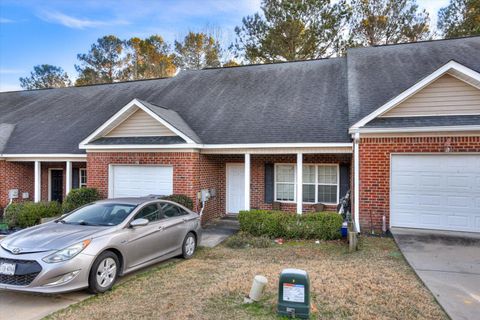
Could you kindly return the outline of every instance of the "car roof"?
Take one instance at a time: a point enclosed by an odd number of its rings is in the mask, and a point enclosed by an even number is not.
[[[128,204],[137,205],[151,201],[157,200],[161,200],[162,196],[147,196],[145,197],[129,197],[117,198],[101,200],[96,202],[97,203],[113,203]]]

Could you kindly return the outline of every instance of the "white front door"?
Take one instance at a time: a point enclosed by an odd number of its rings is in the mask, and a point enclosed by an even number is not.
[[[109,198],[130,197],[137,197],[146,196],[151,194],[156,195],[171,195],[173,192],[173,167],[169,166],[133,165],[111,165],[109,181]]]
[[[227,164],[226,170],[227,198],[227,213],[237,213],[245,208],[245,172],[244,163],[238,164]]]
[[[458,231],[480,232],[480,155],[468,154],[392,155],[391,166],[391,226]]]

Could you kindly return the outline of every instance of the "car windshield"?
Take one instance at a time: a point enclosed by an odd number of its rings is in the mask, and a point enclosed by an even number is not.
[[[87,205],[56,221],[59,223],[100,226],[112,226],[117,225],[124,221],[137,205],[114,203],[96,203]]]

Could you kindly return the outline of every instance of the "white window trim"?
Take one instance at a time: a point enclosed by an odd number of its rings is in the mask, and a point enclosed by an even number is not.
[[[288,203],[296,203],[296,183],[297,173],[296,164],[294,163],[275,163],[274,168],[274,200],[275,202]],[[278,182],[278,183],[282,184],[286,184],[293,185],[294,187],[294,199],[292,200],[278,200],[277,198],[277,166],[287,165],[291,166],[292,164],[294,167],[294,182],[291,183],[287,182]]]
[[[84,183],[86,184],[82,184],[82,178],[81,180],[82,174],[82,172],[85,172],[85,175],[88,180],[87,173],[87,169],[85,168],[79,168],[79,178],[78,176],[79,182],[79,188],[87,187],[87,182]]]
[[[339,203],[340,189],[340,165],[337,163],[304,163],[303,166],[315,166],[315,183],[307,183],[303,182],[303,185],[315,185],[315,202],[308,202],[302,201],[302,203],[309,204],[315,204],[319,203],[318,198],[318,185],[332,185],[334,184],[320,184],[318,181],[318,166],[334,166],[338,169],[336,170],[337,174],[337,199],[336,203],[332,203],[322,202],[320,203],[327,205],[336,205]],[[274,201],[282,203],[296,203],[297,197],[294,191],[294,201],[278,200],[277,197],[277,166],[282,165],[294,165],[294,183],[290,183],[295,186],[294,190],[296,190],[297,167],[296,163],[275,163],[274,168]],[[284,183],[283,181],[278,183]],[[284,184],[290,184],[289,182]]]

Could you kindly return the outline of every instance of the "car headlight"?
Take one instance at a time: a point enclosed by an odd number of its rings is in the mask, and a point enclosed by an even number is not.
[[[91,240],[85,240],[83,241],[75,244],[66,248],[60,250],[42,259],[44,262],[49,263],[54,263],[66,261],[71,259],[77,255],[85,249],[91,242]]]

